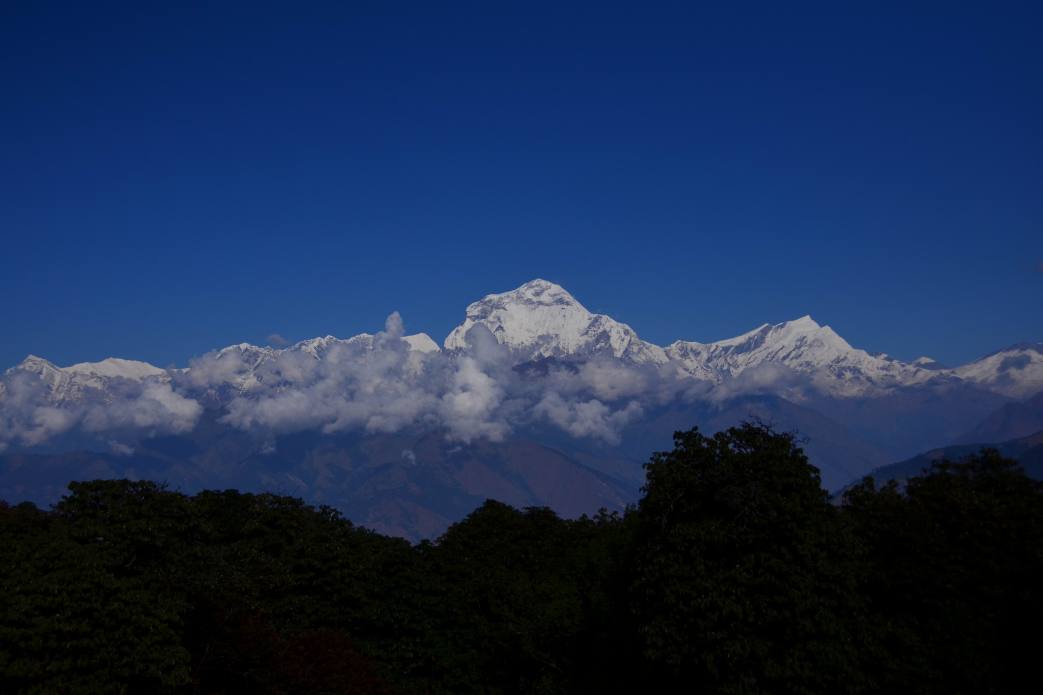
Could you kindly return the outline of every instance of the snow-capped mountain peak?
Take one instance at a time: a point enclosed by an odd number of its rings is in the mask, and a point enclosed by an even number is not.
[[[79,401],[87,397],[105,400],[111,398],[111,391],[118,383],[135,382],[169,382],[169,375],[167,371],[145,362],[115,358],[109,358],[96,362],[83,362],[60,368],[48,360],[30,354],[18,365],[7,370],[6,374],[14,375],[20,372],[36,375],[49,391],[49,401],[55,404]]]
[[[59,371],[61,369],[47,359],[30,354],[22,362],[6,371],[10,372],[16,370],[25,371],[40,374]]]
[[[753,368],[769,365],[812,377],[817,390],[836,396],[857,396],[896,386],[923,382],[931,376],[926,370],[894,360],[884,355],[873,355],[853,347],[829,326],[823,326],[806,314],[797,319],[776,324],[765,324],[737,337],[709,343],[678,341],[667,347],[667,355],[691,376],[720,383]]]
[[[440,352],[439,346],[427,333],[421,333],[405,336],[403,338],[409,346],[411,350],[422,353],[431,353]]]
[[[300,341],[291,346],[291,349],[295,349],[311,353],[316,353],[320,352],[339,339],[331,335],[325,336],[317,337]]]
[[[110,357],[98,362],[87,362],[74,364],[64,368],[66,372],[90,377],[111,378],[121,378],[135,380],[140,380],[150,377],[158,377],[166,374],[164,370],[146,362]]]
[[[1043,390],[1043,343],[1023,343],[1009,347],[986,356],[976,361],[952,370],[953,374],[965,380],[1011,397],[1022,398]]]
[[[8,371],[16,370],[38,374],[44,376],[61,374],[85,380],[124,379],[139,381],[153,377],[164,377],[167,371],[146,362],[111,357],[97,362],[83,362],[60,368],[48,360],[29,354],[22,362]]]
[[[46,359],[30,354],[19,364],[6,370],[5,374],[12,375],[20,372],[37,375],[52,393],[71,378],[62,369]]]
[[[639,363],[664,363],[668,360],[662,348],[641,340],[632,328],[607,316],[590,312],[562,287],[546,280],[536,279],[508,292],[488,295],[467,307],[465,321],[451,332],[443,344],[447,350],[458,350],[467,348],[467,334],[473,326],[480,324],[488,328],[498,341],[509,348],[522,360],[550,357],[587,357],[600,354]]]
[[[368,350],[373,348],[379,336],[365,332],[346,339],[337,338],[331,335],[323,337],[304,340],[275,353],[299,352],[308,354],[315,358],[320,359],[336,346],[353,346]],[[422,353],[438,352],[440,348],[425,332],[401,337],[411,351]]]
[[[584,307],[567,291],[562,287],[552,282],[537,278],[525,283],[515,290],[499,295],[491,295],[513,300],[521,300],[531,304],[537,304],[547,306],[572,306],[586,311]]]
[[[844,398],[873,397],[901,388],[962,383],[1017,399],[1043,390],[1043,344],[1019,344],[952,370],[925,356],[909,363],[853,347],[833,329],[806,315],[782,323],[765,324],[738,336],[712,342],[676,341],[665,349],[641,339],[631,327],[604,314],[592,313],[560,285],[538,278],[510,291],[488,295],[467,306],[465,319],[443,342],[449,353],[468,349],[468,332],[478,324],[489,330],[499,343],[509,348],[516,363],[551,358],[581,361],[597,358],[663,368],[663,378],[690,377],[719,386],[718,394],[742,393],[752,388],[799,400],[809,393]],[[402,336],[401,320],[395,314],[383,333],[364,333],[344,339],[329,335],[304,340],[281,349],[242,342],[206,354],[184,369],[165,370],[144,362],[114,358],[62,367],[31,354],[4,374],[20,380],[27,374],[36,375],[54,404],[73,403],[86,399],[106,401],[159,382],[213,391],[218,403],[231,396],[250,393],[259,385],[293,388],[304,374],[322,373],[327,363],[365,360],[371,351],[405,349],[407,372],[419,375],[441,350],[426,333]],[[8,388],[0,382],[0,399]]]
[[[243,343],[228,346],[205,355],[201,361],[183,371],[191,383],[193,370],[201,364],[215,362],[221,366],[217,369],[205,369],[207,377],[212,378],[213,374],[220,374],[222,380],[236,392],[245,393],[252,391],[263,382],[277,378],[293,383],[292,368],[288,373],[285,363],[279,364],[280,358],[302,355],[317,361],[326,360],[331,354],[348,355],[374,350],[380,336],[365,332],[344,339],[329,335],[306,339],[280,349]],[[440,351],[439,347],[427,334],[420,333],[401,337],[410,355],[410,363],[416,369],[426,354]]]
[[[909,363],[915,366],[923,369],[932,370],[944,370],[948,368],[936,360],[928,356],[922,356]]]
[[[776,324],[764,324],[755,329],[737,337],[714,342],[710,344],[721,350],[730,350],[734,352],[751,352],[769,346],[777,352],[807,344],[813,344],[817,349],[828,348],[841,351],[854,349],[830,327],[820,325],[807,314],[797,319]]]

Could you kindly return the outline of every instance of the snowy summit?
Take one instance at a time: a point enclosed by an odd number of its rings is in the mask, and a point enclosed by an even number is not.
[[[560,285],[537,278],[507,292],[490,294],[467,306],[464,322],[451,331],[444,342],[447,360],[470,349],[467,336],[474,327],[482,326],[511,351],[514,363],[550,358],[579,362],[596,358],[663,371],[664,375],[704,382],[711,388],[723,386],[722,393],[734,393],[751,388],[794,397],[812,391],[825,396],[848,399],[879,396],[909,387],[963,384],[1007,397],[1023,398],[1043,389],[1043,346],[1034,344],[1015,345],[958,368],[948,368],[926,357],[909,363],[854,347],[832,329],[807,316],[776,324],[765,324],[740,336],[707,343],[679,340],[664,348],[641,339],[633,328],[606,315],[592,313]],[[266,380],[277,379],[287,387],[298,381],[298,372],[308,364],[357,359],[383,345],[399,341],[412,374],[442,351],[427,334],[403,335],[401,319],[394,313],[382,334],[363,333],[344,340],[330,335],[304,340],[282,349],[239,343],[210,353],[206,371],[194,366],[169,372],[147,363],[114,358],[62,368],[33,355],[6,373],[34,374],[49,392],[49,401],[55,405],[87,399],[113,401],[119,392],[132,384],[169,383],[173,374],[190,383],[220,381],[237,394],[248,394]]]
[[[550,357],[585,357],[605,355],[635,363],[664,363],[668,360],[662,348],[641,340],[632,328],[605,315],[591,313],[560,285],[537,278],[509,292],[488,295],[467,307],[465,321],[448,335],[444,343],[446,350],[461,350],[467,347],[466,335],[477,324],[485,325],[500,343],[512,349],[519,358],[526,360]]]

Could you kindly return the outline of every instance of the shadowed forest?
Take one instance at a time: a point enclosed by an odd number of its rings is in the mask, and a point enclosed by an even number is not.
[[[675,449],[651,455],[641,501],[627,512],[564,520],[545,508],[516,509],[490,500],[435,541],[415,545],[357,527],[331,508],[315,508],[289,497],[209,490],[189,497],[150,482],[102,481],[71,483],[69,494],[49,512],[28,504],[0,508],[0,692],[299,693],[1014,693],[1036,678],[1037,631],[1043,616],[1043,487],[993,450],[938,465],[906,481],[881,486],[868,479],[832,501],[793,436],[750,423],[709,437],[693,430],[675,435]]]

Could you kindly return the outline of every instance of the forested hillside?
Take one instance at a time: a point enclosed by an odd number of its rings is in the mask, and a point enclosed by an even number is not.
[[[1043,488],[996,452],[984,451],[957,463],[943,462],[900,488],[867,480],[847,492],[842,505],[831,504],[817,474],[791,436],[747,424],[709,437],[693,430],[675,435],[675,449],[651,456],[642,500],[624,513],[564,520],[545,508],[517,509],[489,500],[435,541],[415,545],[359,528],[330,508],[315,508],[289,497],[210,490],[189,497],[149,482],[101,481],[75,483],[53,510],[25,504],[0,507],[0,692],[532,693],[651,692],[764,693],[1010,693],[1035,676],[1035,631],[1043,616]]]

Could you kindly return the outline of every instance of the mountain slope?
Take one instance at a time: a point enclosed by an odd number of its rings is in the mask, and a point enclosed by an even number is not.
[[[999,393],[1016,398],[1025,398],[1043,390],[1043,343],[1030,344],[1026,343],[1013,346],[988,355],[976,361],[952,370],[952,374],[962,379]]]
[[[114,398],[114,387],[122,383],[169,382],[167,371],[144,362],[114,358],[110,358],[94,363],[80,363],[62,368],[45,359],[31,355],[17,365],[7,370],[7,374],[21,373],[38,377],[47,390],[50,403],[57,405],[69,402],[77,402],[85,399],[110,400]]]
[[[691,375],[718,383],[761,369],[761,378],[767,382],[776,381],[785,387],[797,376],[807,379],[817,391],[841,397],[852,397],[874,395],[896,387],[923,384],[937,377],[934,371],[898,361],[883,355],[871,355],[863,350],[854,348],[828,326],[821,326],[809,316],[773,325],[766,324],[738,337],[710,343],[677,341],[666,348],[667,356]],[[781,368],[773,374],[765,371],[766,367]]]
[[[1043,391],[1028,399],[1005,404],[982,421],[973,429],[957,439],[957,443],[965,443],[987,441],[1005,441],[1024,437],[1043,429]]]
[[[591,313],[563,288],[548,281],[538,279],[526,283],[517,289],[499,294],[491,294],[468,306],[464,323],[453,329],[443,343],[447,350],[462,350],[467,348],[466,336],[473,326],[481,325],[487,328],[501,345],[508,346],[522,362],[541,358],[584,357],[605,355],[630,362],[661,364],[667,361],[664,349],[641,340],[632,328],[605,315]]]
[[[209,415],[192,433],[145,440],[135,451],[125,454],[77,451],[64,454],[0,454],[0,499],[50,504],[60,499],[69,480],[124,477],[160,480],[189,493],[206,488],[235,488],[245,491],[269,491],[302,497],[313,503],[333,505],[355,522],[379,531],[416,540],[435,537],[491,497],[519,507],[548,505],[569,518],[601,509],[620,510],[637,496],[637,486],[594,471],[565,454],[533,441],[518,439],[497,443],[482,441],[467,447],[452,444],[439,432],[405,432],[394,434],[332,436],[307,432],[261,440],[217,422]]]
[[[1030,477],[1043,481],[1043,430],[1031,435],[1003,442],[979,443],[947,446],[928,451],[909,459],[882,467],[873,471],[871,475],[879,483],[891,480],[901,481],[928,470],[932,464],[943,460],[956,461],[978,452],[984,448],[992,448],[998,450],[1000,454],[1019,462]]]

